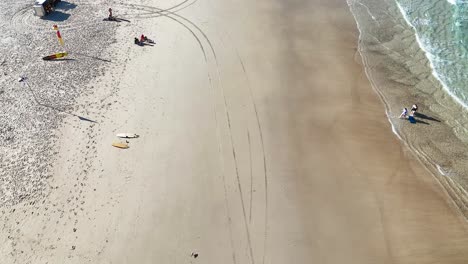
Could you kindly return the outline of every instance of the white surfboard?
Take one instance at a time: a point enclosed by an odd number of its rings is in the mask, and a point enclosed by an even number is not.
[[[139,136],[138,134],[130,133],[120,133],[116,135],[117,137],[122,138],[138,138]]]

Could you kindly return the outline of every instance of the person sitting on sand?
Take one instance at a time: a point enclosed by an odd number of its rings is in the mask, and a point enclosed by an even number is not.
[[[152,44],[154,44],[154,41],[150,39],[146,36],[143,34],[142,34],[140,38],[140,42],[146,42]]]
[[[109,8],[108,11],[109,11],[108,20],[111,21],[117,21],[117,20],[114,16],[113,18],[112,8]]]
[[[404,108],[400,116],[398,117],[401,118],[405,118],[406,120],[408,112],[407,108]]]
[[[139,39],[135,37],[134,40],[134,44],[136,44],[140,46],[144,45],[143,44]]]

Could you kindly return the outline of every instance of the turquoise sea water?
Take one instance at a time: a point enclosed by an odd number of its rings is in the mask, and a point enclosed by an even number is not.
[[[388,119],[392,125],[393,132],[415,153],[417,158],[426,166],[444,187],[468,220],[468,0],[346,0],[356,20],[359,31],[358,50],[361,56],[364,69],[371,84],[384,103]],[[407,120],[398,118],[403,107],[410,107],[415,103],[419,104],[418,112],[415,116],[417,120],[416,124],[410,124]]]
[[[468,1],[454,0],[396,0],[397,4],[405,19],[414,29],[420,46],[425,51],[428,58],[434,71],[433,73],[450,95],[454,97],[457,102],[461,104],[466,108],[468,107]]]

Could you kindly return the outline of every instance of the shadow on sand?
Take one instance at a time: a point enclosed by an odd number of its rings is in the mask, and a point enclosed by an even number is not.
[[[131,21],[123,18],[111,17],[113,18],[104,18],[103,21],[119,22],[126,21],[124,22],[129,22]]]
[[[71,54],[75,55],[89,58],[102,61],[105,62],[110,63],[111,61],[106,59],[100,58],[96,56],[93,56],[81,53],[76,53],[75,52],[71,53]]]
[[[416,119],[415,116],[411,116],[411,115],[407,117],[407,119],[411,124],[415,124],[419,123],[427,125],[431,125],[430,124],[426,122],[421,120],[422,119]]]
[[[430,125],[430,123],[420,120],[422,119],[417,119],[415,118],[416,123],[422,123],[420,124]]]
[[[441,122],[441,121],[437,119],[426,115],[418,112],[416,112],[415,111],[414,116],[421,119],[424,119],[437,122]]]
[[[65,1],[62,1],[58,3],[55,8],[57,10],[61,10],[66,11],[76,8],[77,6],[76,4]]]
[[[73,113],[66,111],[63,110],[56,107],[45,104],[38,101],[34,92],[27,82],[25,80],[24,82],[26,86],[27,86],[31,93],[34,99],[34,100],[38,105],[52,109],[58,112],[64,113],[73,116],[78,117],[80,120],[93,123],[98,123],[98,122],[82,116],[77,115]]]
[[[75,61],[75,59],[71,58],[58,58],[57,59],[45,60],[45,61],[49,62],[53,62],[68,61],[66,62],[71,61]]]
[[[45,20],[57,22],[62,22],[66,20],[70,17],[70,14],[64,13],[56,10],[41,19]]]

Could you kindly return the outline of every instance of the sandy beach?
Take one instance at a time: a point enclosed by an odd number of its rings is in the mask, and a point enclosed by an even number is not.
[[[67,67],[84,67],[91,61],[100,70],[79,88],[85,91],[60,117],[60,123],[51,130],[54,140],[48,148],[51,153],[40,181],[40,194],[24,196],[10,195],[1,210],[0,263],[272,263],[419,263],[468,263],[468,222],[436,179],[393,134],[382,103],[366,77],[358,50],[359,31],[345,0],[249,1],[171,1],[139,0],[132,3],[105,1],[94,2],[76,1],[76,8],[64,11],[72,17],[83,8],[91,6],[97,18],[82,17],[84,27],[77,23],[64,29],[64,39],[77,28],[84,32],[94,20],[100,29],[90,35],[99,38],[100,31],[105,31],[106,43],[96,42],[91,55],[101,60],[73,57],[75,62],[59,62],[53,69],[67,72]],[[116,15],[132,22],[101,22],[109,5]],[[6,154],[14,145],[2,145],[2,173],[9,174],[4,164],[15,156]],[[154,40],[154,45],[136,46],[132,39],[143,34]],[[140,134],[137,139],[118,139],[115,134],[124,132]],[[127,142],[129,149],[113,148],[112,142]],[[0,80],[12,87],[18,82]],[[1,101],[14,107],[13,99]],[[31,16],[16,21],[31,21]],[[78,74],[80,68],[68,75]]]

